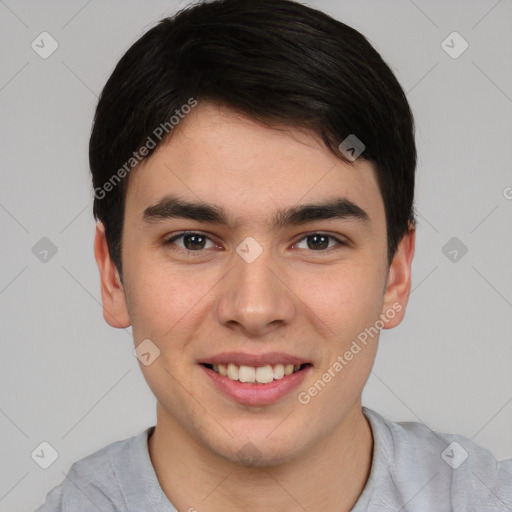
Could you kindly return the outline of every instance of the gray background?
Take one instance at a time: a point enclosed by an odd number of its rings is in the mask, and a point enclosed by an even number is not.
[[[112,329],[102,319],[99,279],[93,253],[92,193],[89,184],[87,146],[96,98],[117,61],[130,45],[163,15],[168,15],[187,2],[157,1],[24,1],[0,0],[0,99],[2,134],[0,206],[2,241],[0,272],[1,355],[0,360],[0,512],[34,510],[51,488],[60,483],[74,461],[114,441],[134,435],[155,422],[155,401],[134,358],[130,331]],[[391,66],[406,92],[416,118],[419,159],[416,202],[419,215],[412,293],[405,320],[396,330],[383,331],[376,365],[364,393],[364,404],[394,420],[423,421],[435,430],[463,434],[494,453],[498,459],[512,457],[512,237],[512,99],[512,2],[508,0],[450,1],[403,0],[345,1],[314,0],[308,2],[363,32]],[[59,458],[45,471],[32,460],[31,453],[44,440],[58,450]],[[30,46],[43,30],[49,32],[60,46],[48,59],[42,59]],[[469,48],[455,60],[440,45],[455,30],[469,43]],[[33,246],[43,237],[49,238],[59,251],[44,263],[32,252]],[[457,261],[452,246],[442,249],[452,237],[458,237]],[[462,257],[461,242],[469,249]],[[460,41],[448,44],[460,49]]]

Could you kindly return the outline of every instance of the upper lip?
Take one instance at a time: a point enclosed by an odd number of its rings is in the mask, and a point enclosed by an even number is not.
[[[272,352],[257,354],[253,354],[237,352],[223,352],[199,361],[203,364],[208,364],[215,365],[222,364],[226,365],[230,363],[236,364],[238,366],[248,366],[257,367],[266,365],[287,364],[300,365],[308,363],[308,361],[301,357],[281,352]]]

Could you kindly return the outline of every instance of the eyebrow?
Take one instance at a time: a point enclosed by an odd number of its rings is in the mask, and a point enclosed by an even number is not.
[[[339,197],[316,204],[306,204],[278,210],[270,224],[270,229],[274,231],[281,228],[299,225],[320,220],[338,219],[355,220],[365,224],[370,224],[370,218],[367,212],[353,202],[344,197]],[[181,218],[217,224],[226,226],[233,231],[240,225],[225,209],[217,205],[201,202],[191,202],[175,196],[167,195],[157,203],[146,208],[143,213],[143,220],[147,223],[152,223],[173,218]]]

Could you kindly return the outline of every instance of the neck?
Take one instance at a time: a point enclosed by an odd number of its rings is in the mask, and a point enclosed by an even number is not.
[[[325,512],[347,512],[352,509],[363,490],[370,472],[373,448],[373,438],[370,426],[358,401],[349,412],[340,425],[298,458],[277,466],[261,467],[246,467],[223,458],[197,442],[178,424],[165,416],[158,405],[157,412],[157,425],[148,445],[151,460],[163,491],[178,510],[208,512],[223,510],[228,512],[242,510],[249,512],[260,512],[270,510],[277,512],[303,512],[307,510],[321,510]]]

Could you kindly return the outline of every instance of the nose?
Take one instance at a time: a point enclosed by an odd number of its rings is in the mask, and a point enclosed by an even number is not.
[[[262,337],[291,322],[295,314],[294,294],[286,280],[285,275],[279,272],[279,266],[273,262],[271,252],[265,251],[255,260],[249,263],[237,254],[233,255],[233,267],[223,280],[216,306],[217,319],[221,324],[230,328],[239,330],[241,335]]]

